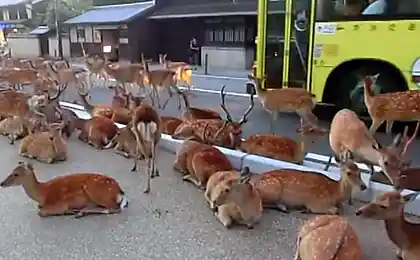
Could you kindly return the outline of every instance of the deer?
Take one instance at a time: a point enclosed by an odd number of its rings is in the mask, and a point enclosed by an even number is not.
[[[90,214],[111,214],[123,212],[128,208],[128,201],[124,192],[116,180],[111,177],[97,173],[74,173],[56,177],[48,181],[44,182],[38,181],[33,164],[19,161],[17,165],[6,179],[0,183],[0,186],[4,188],[18,186],[22,186],[28,196],[33,200],[38,203],[38,216],[43,217],[66,215],[74,215],[75,218],[80,218]]]
[[[363,254],[358,236],[348,221],[343,216],[329,215],[321,215],[313,217],[305,222],[300,229],[297,241],[297,249],[295,255],[294,260],[324,260],[328,259],[341,260],[363,260]]]
[[[172,98],[173,94],[171,90],[175,90],[175,91],[178,96],[178,110],[182,109],[181,108],[181,96],[183,99],[185,104],[189,104],[187,95],[176,86],[177,82],[176,77],[176,72],[168,69],[161,69],[150,71],[148,63],[144,60],[144,56],[142,54],[142,62],[144,69],[142,73],[142,81],[151,87],[152,105],[155,97],[159,108],[164,109],[171,98]],[[163,106],[161,105],[159,95],[158,88],[162,88],[168,91],[169,97],[167,101],[165,101]]]
[[[100,150],[107,146],[117,133],[119,129],[112,120],[105,117],[95,116],[89,119],[76,119],[75,124],[75,128],[80,131],[78,139],[89,144],[93,146],[97,149]]]
[[[36,159],[41,162],[51,164],[55,162],[63,161],[67,160],[68,154],[67,148],[67,144],[66,140],[62,137],[62,130],[64,126],[64,123],[54,123],[49,125],[49,132],[39,132],[28,135],[22,139],[19,149],[19,155],[23,157],[27,157],[31,159]]]
[[[199,136],[203,136],[205,127],[206,129],[206,134],[205,138],[213,145],[221,146],[226,148],[235,149],[240,146],[242,130],[241,126],[247,122],[247,118],[254,106],[254,102],[253,95],[250,95],[250,105],[244,113],[243,117],[238,121],[233,121],[231,116],[225,105],[225,85],[221,89],[221,107],[226,115],[226,120],[212,119],[208,119],[186,120],[177,128],[172,138],[176,139],[188,137],[194,135]]]
[[[181,119],[175,117],[167,116],[162,116],[160,117],[161,121],[161,127],[162,127],[161,131],[163,134],[172,135],[174,134],[176,130],[183,122]]]
[[[295,141],[289,137],[271,134],[254,135],[248,136],[245,140],[241,142],[240,150],[246,153],[262,156],[269,158],[298,164],[302,164],[305,158],[308,144],[314,143],[316,138],[327,134],[329,130],[319,128],[315,129],[306,127],[305,129],[299,129],[298,135],[300,142]]]
[[[172,70],[176,72],[177,80],[185,83],[187,87],[187,91],[190,91],[192,86],[191,75],[192,77],[192,70],[190,66],[190,65],[185,62],[175,62],[167,60],[167,54],[159,54],[159,64],[165,65],[164,66],[164,68]]]
[[[252,93],[256,93],[263,107],[271,116],[270,127],[270,131],[273,132],[274,128],[274,123],[277,119],[280,112],[294,112],[298,114],[301,119],[301,127],[308,125],[315,128],[318,128],[318,118],[312,113],[316,105],[316,100],[314,95],[310,93],[305,89],[301,88],[284,88],[269,90],[264,89],[262,86],[264,79],[260,79],[252,75],[248,75],[248,79],[252,81]]]
[[[11,145],[13,145],[15,141],[27,135],[28,134],[28,130],[24,122],[21,117],[17,116],[13,116],[11,117],[5,118],[4,120],[0,121],[0,134],[7,136]]]
[[[85,67],[86,66],[89,72],[89,80],[91,80],[93,74],[94,75],[95,75],[97,79],[102,75],[104,75],[104,69],[106,62],[106,58],[101,54],[87,54],[83,43],[79,43],[81,44],[82,53],[84,58]]]
[[[351,152],[356,162],[363,163],[370,167],[371,173],[370,182],[375,175],[373,166],[379,166],[382,170],[388,180],[393,184],[393,176],[395,176],[395,172],[399,172],[401,167],[408,163],[403,161],[400,155],[400,149],[399,144],[401,139],[401,135],[395,136],[393,143],[383,148],[375,139],[372,134],[367,128],[363,121],[359,119],[355,112],[348,109],[342,109],[336,113],[331,123],[329,138],[330,146],[333,152],[333,156],[331,156],[324,170],[328,170],[333,157],[339,162],[338,154],[345,150]],[[406,147],[415,140],[415,136],[414,136],[405,142],[405,147]]]
[[[118,131],[108,144],[108,145],[104,147],[104,149],[108,149],[114,147],[114,152],[127,158],[134,158],[135,156],[139,156],[139,159],[143,159],[143,155],[142,154],[138,155],[137,152],[137,147],[136,138],[134,134],[131,129],[131,126],[126,126],[122,128],[118,130]]]
[[[199,189],[205,190],[208,179],[215,173],[219,171],[226,171],[234,169],[227,157],[217,148],[207,144],[205,144],[206,140],[204,136],[197,138],[196,136],[192,136],[184,141],[180,149],[176,154],[176,160],[174,161],[173,168],[182,173],[184,181],[188,181],[194,184]]]
[[[252,229],[261,219],[263,210],[261,199],[257,190],[250,183],[251,175],[248,167],[244,167],[239,174],[232,178],[227,178],[215,184],[212,188],[212,191],[209,193],[211,202],[218,209],[214,213],[225,228],[231,228],[234,223],[245,225],[248,229]],[[217,173],[226,174],[230,174],[230,170]],[[221,178],[219,176],[213,175],[213,176]],[[208,183],[210,185],[210,179]]]
[[[366,76],[363,81],[364,85],[364,100],[369,114],[372,119],[372,123],[370,127],[370,131],[373,135],[381,125],[386,121],[386,133],[388,134],[391,132],[394,121],[420,121],[420,91],[415,90],[397,91],[398,92],[383,93],[375,95],[373,91],[373,87],[378,79],[379,74],[372,76]]]
[[[161,137],[161,123],[159,114],[153,107],[147,104],[141,104],[134,110],[130,124],[130,128],[134,135],[136,140],[136,155],[134,159],[133,167],[131,169],[133,172],[137,170],[137,163],[141,155],[147,160],[147,180],[146,187],[144,191],[146,194],[150,193],[151,187],[151,179],[159,176],[159,171],[157,167],[157,146]]]
[[[405,260],[416,260],[420,258],[420,224],[407,221],[404,216],[404,208],[406,204],[414,201],[419,194],[418,192],[403,195],[398,191],[390,191],[392,192],[387,192],[380,195],[372,201],[356,210],[355,214],[360,217],[384,221],[386,230],[389,238],[398,248],[396,253],[399,258]]]
[[[181,117],[183,121],[193,120],[202,119],[213,119],[222,120],[221,114],[211,109],[195,107],[191,106],[188,103],[184,112]]]
[[[357,166],[351,159],[350,155],[345,155],[349,157],[344,162],[344,157],[340,166],[340,173],[341,177],[339,181],[335,181],[327,176],[317,172],[312,172],[293,169],[281,169],[269,171],[262,174],[254,176],[251,182],[259,192],[263,202],[264,207],[279,210],[288,214],[289,209],[303,208],[302,213],[327,214],[333,215],[338,214],[342,204],[346,199],[352,204],[351,196],[354,191],[364,191],[367,187],[361,179],[361,175],[360,170]]]

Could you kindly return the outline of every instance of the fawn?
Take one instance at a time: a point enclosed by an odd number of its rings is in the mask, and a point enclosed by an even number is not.
[[[341,203],[347,199],[351,205],[351,196],[353,191],[359,190],[364,191],[367,187],[361,179],[360,171],[356,164],[349,159],[345,162],[343,158],[343,162],[340,169],[341,179],[336,181],[320,173],[314,172],[308,172],[292,169],[282,169],[266,172],[260,175],[254,176],[251,182],[259,192],[265,207],[277,209],[286,213],[291,208],[303,208],[303,213],[327,214],[338,214]]]
[[[214,214],[226,228],[230,228],[234,222],[236,223],[244,225],[251,230],[259,221],[262,216],[263,209],[261,199],[257,190],[250,183],[251,175],[248,167],[244,167],[240,173],[233,179],[228,177],[216,184],[211,188],[211,192],[206,191],[206,198],[211,200],[211,204],[218,208]],[[231,176],[231,172],[227,171],[221,172],[221,174],[226,174]],[[215,182],[210,179],[208,184],[214,184]],[[217,178],[222,179],[218,176],[212,175]]]
[[[356,211],[356,215],[366,218],[381,220],[384,220],[389,239],[398,247],[397,256],[404,260],[415,260],[420,259],[420,224],[408,222],[404,216],[404,208],[405,204],[415,200],[419,193],[413,193],[406,195],[401,195],[397,190],[379,195],[376,199],[360,208]]]
[[[294,260],[325,260],[329,259],[340,260],[363,260],[363,254],[358,237],[356,233],[348,221],[343,216],[325,215],[321,216],[316,216],[310,219],[303,224],[300,230],[297,241],[297,248]]]
[[[38,203],[38,215],[42,217],[61,215],[74,214],[77,219],[88,214],[107,214],[118,213],[125,210],[128,206],[128,202],[123,191],[116,180],[110,177],[101,174],[93,173],[77,173],[56,177],[46,182],[39,182],[36,177],[32,163],[27,163],[20,161],[10,174],[0,185],[3,188],[22,185],[26,193],[30,198]]]
[[[62,130],[64,126],[64,123],[54,123],[49,125],[50,131],[46,132],[39,132],[31,134],[22,139],[19,149],[19,155],[33,159],[37,159],[41,162],[48,163],[50,164],[59,161],[63,161],[67,160],[67,144],[66,140],[62,137]]]
[[[384,93],[374,95],[373,88],[379,76],[379,74],[372,76],[367,76],[363,79],[364,85],[364,100],[369,114],[372,119],[372,124],[370,128],[370,131],[373,135],[381,125],[386,121],[386,132],[387,134],[391,132],[394,121],[420,121],[420,91],[416,90],[412,90]]]
[[[173,165],[174,168],[184,174],[183,180],[189,181],[199,188],[205,190],[208,179],[216,172],[220,171],[233,170],[232,165],[226,156],[216,148],[210,145],[201,143],[200,141],[206,142],[205,137],[197,138],[193,136],[184,141],[180,149],[176,155],[176,159]]]

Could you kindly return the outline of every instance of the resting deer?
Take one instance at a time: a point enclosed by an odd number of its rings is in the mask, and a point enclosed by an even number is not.
[[[29,135],[22,139],[19,149],[19,155],[33,159],[37,159],[41,162],[48,163],[50,164],[55,162],[67,160],[68,154],[67,148],[67,144],[66,140],[62,137],[62,128],[64,127],[64,123],[54,123],[49,126],[50,131],[46,132],[39,132]]]
[[[77,219],[88,214],[107,214],[118,213],[128,208],[128,201],[125,196],[125,194],[116,180],[110,177],[101,174],[93,173],[77,173],[56,177],[46,182],[38,182],[34,169],[33,164],[20,161],[10,174],[0,185],[2,188],[17,186],[23,186],[26,193],[30,198],[38,203],[38,215],[44,217],[61,215],[74,214]]]
[[[217,148],[207,144],[203,144],[207,141],[202,137],[198,138],[193,136],[184,141],[179,151],[177,152],[175,161],[173,167],[184,175],[182,180],[190,181],[197,187],[204,190],[208,179],[215,173],[219,171],[225,171],[233,169],[231,164],[227,157]]]
[[[149,70],[149,66],[142,55],[142,61],[144,69],[143,73],[143,82],[144,82],[151,87],[152,101],[152,105],[155,97],[159,108],[164,109],[171,98],[173,94],[171,90],[175,90],[175,91],[178,96],[178,110],[182,109],[181,108],[181,96],[183,99],[185,104],[189,104],[187,95],[177,87],[176,72],[168,69]],[[167,101],[165,101],[163,107],[160,102],[159,93],[158,88],[162,88],[168,91],[169,97]]]
[[[13,145],[16,139],[17,140],[25,136],[28,134],[28,130],[23,119],[20,117],[16,116],[12,116],[0,121],[0,134],[7,136],[11,145]]]
[[[136,108],[133,113],[132,120],[130,124],[131,129],[135,137],[137,146],[136,149],[136,155],[134,158],[134,162],[133,166],[131,170],[136,172],[137,166],[137,162],[141,155],[146,159],[147,163],[147,184],[144,193],[149,193],[151,188],[150,183],[152,178],[159,176],[159,171],[157,168],[157,146],[160,140],[161,136],[161,125],[160,118],[157,111],[151,106],[147,104],[142,104]]]
[[[351,205],[351,196],[353,191],[364,190],[367,188],[361,178],[360,171],[356,164],[350,160],[343,162],[340,168],[341,179],[336,181],[320,173],[314,172],[309,172],[292,169],[282,169],[266,172],[260,175],[254,176],[252,183],[259,192],[265,207],[277,209],[284,212],[288,212],[292,208],[303,208],[303,213],[328,214],[338,214],[343,201],[348,200]]]
[[[262,105],[267,112],[271,114],[270,129],[273,133],[274,127],[273,123],[277,121],[278,113],[283,112],[295,112],[301,117],[301,126],[309,125],[315,128],[318,126],[318,120],[312,111],[315,108],[316,104],[315,96],[302,88],[284,88],[269,90],[262,88],[263,80],[250,75],[248,77],[253,83],[254,88],[259,100],[261,101]]]
[[[340,260],[363,260],[363,254],[358,236],[348,221],[344,217],[331,215],[323,215],[321,216],[316,216],[310,219],[303,224],[299,232],[297,242],[297,248],[294,260],[325,260],[329,259]]]
[[[78,138],[82,141],[88,143],[93,146],[97,149],[103,149],[114,137],[118,131],[118,128],[112,120],[105,117],[95,116],[90,119],[77,119],[75,122],[75,128],[80,131]]]
[[[114,146],[114,152],[127,158],[134,158],[137,154],[137,147],[136,138],[134,134],[131,129],[130,125],[122,128],[118,130],[118,131],[106,147],[103,148],[108,149]],[[143,159],[143,155],[139,155],[139,159]]]
[[[181,119],[174,117],[166,116],[162,116],[160,117],[161,121],[161,127],[162,127],[161,131],[163,134],[172,135],[174,134],[177,128],[181,125],[183,121]]]
[[[242,117],[239,121],[233,121],[233,120],[225,105],[225,91],[224,93],[225,86],[223,86],[221,90],[221,108],[226,114],[226,120],[208,119],[186,120],[177,128],[172,138],[186,138],[190,136],[203,136],[212,144],[228,148],[235,149],[240,146],[242,130],[241,126],[247,122],[247,118],[254,106],[253,95],[250,95],[250,105]],[[206,134],[204,135],[204,130],[206,127]]]
[[[389,239],[398,247],[397,255],[400,259],[407,260],[415,260],[420,259],[420,224],[410,222],[405,219],[404,214],[404,208],[405,204],[415,200],[419,193],[413,193],[406,195],[401,195],[397,190],[379,195],[376,199],[360,208],[356,211],[356,215],[366,218],[380,220],[384,220]]]
[[[398,146],[399,144],[400,136],[397,136],[392,144],[386,147],[381,147],[362,121],[357,117],[356,113],[348,109],[343,109],[336,113],[331,123],[329,139],[331,149],[336,157],[336,161],[339,161],[336,155],[343,151],[350,151],[353,155],[356,162],[367,164],[371,169],[371,176],[374,176],[374,171],[373,166],[379,166],[388,179],[393,183],[393,178],[394,172],[399,171],[401,166],[405,164],[400,157]],[[415,138],[414,136],[405,143],[406,148]],[[324,169],[327,170],[332,160],[332,156]]]
[[[194,107],[187,105],[185,110],[182,116],[182,120],[186,121],[188,120],[207,119],[213,119],[222,120],[222,119],[221,115],[217,112],[213,110],[205,108]]]
[[[217,207],[217,210],[214,214],[226,228],[230,228],[235,223],[244,225],[250,229],[259,222],[262,215],[263,209],[261,199],[257,190],[250,183],[251,175],[248,167],[244,167],[240,173],[233,175],[232,171],[223,171],[215,174],[209,179],[205,196],[206,200],[210,202],[210,207]],[[225,178],[220,175],[229,175]],[[218,181],[213,180],[213,178],[217,179]]]
[[[381,125],[386,121],[386,132],[387,134],[391,132],[394,121],[420,121],[420,91],[416,90],[411,90],[385,93],[374,95],[373,88],[379,75],[379,74],[372,76],[366,76],[364,79],[364,99],[367,109],[372,120],[372,124],[370,128],[370,131],[373,135]]]
[[[301,142],[297,142],[288,137],[284,136],[266,134],[262,135],[254,135],[250,136],[245,140],[241,142],[240,150],[246,153],[262,156],[274,159],[298,164],[302,164],[305,158],[308,144],[315,142],[315,138],[325,135],[329,130],[319,128],[315,129],[307,127],[299,131],[298,136]]]

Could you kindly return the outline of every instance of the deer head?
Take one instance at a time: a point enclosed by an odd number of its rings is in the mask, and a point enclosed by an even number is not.
[[[240,205],[247,201],[252,192],[253,187],[250,183],[251,178],[252,174],[250,171],[249,167],[244,167],[241,171],[238,179],[227,185],[221,190],[219,195],[214,202],[216,206],[222,205],[228,202],[233,202]]]
[[[26,163],[22,161],[19,161],[18,164],[4,181],[0,183],[0,186],[5,188],[7,187],[18,186],[23,185],[33,180],[29,177],[34,174],[34,169],[32,164],[30,163]]]

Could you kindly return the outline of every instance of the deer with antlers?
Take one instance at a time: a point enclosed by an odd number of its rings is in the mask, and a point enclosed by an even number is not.
[[[241,126],[247,122],[247,118],[254,106],[254,102],[253,95],[250,95],[250,105],[239,122],[234,122],[225,105],[225,86],[223,86],[221,90],[221,107],[226,114],[226,120],[210,119],[201,119],[184,121],[177,129],[172,138],[186,138],[193,135],[198,136],[203,136],[212,144],[228,148],[234,149],[240,146],[242,133]],[[204,129],[208,129],[204,135]]]
[[[285,136],[273,135],[268,134],[248,136],[246,140],[242,141],[239,149],[244,152],[278,160],[285,161],[298,164],[302,164],[306,154],[308,144],[314,143],[318,137],[324,136],[328,133],[327,129],[306,127],[299,129],[298,136],[301,142],[297,142],[290,138]]]
[[[233,169],[231,164],[227,157],[218,149],[210,145],[206,144],[205,134],[205,130],[202,137],[192,136],[184,141],[179,151],[177,153],[173,168],[184,174],[183,179],[192,183],[197,187],[204,190],[206,188],[207,180],[215,173],[219,171],[227,171]]]
[[[297,248],[294,260],[324,260],[328,259],[341,260],[363,260],[363,254],[358,236],[348,221],[344,217],[331,215],[323,215],[311,218],[303,224],[299,232],[297,242]]]
[[[351,196],[354,191],[362,191],[367,188],[362,180],[360,171],[356,164],[348,158],[347,161],[342,160],[340,169],[341,179],[336,181],[322,174],[315,172],[309,172],[292,169],[282,169],[270,171],[253,177],[252,183],[259,192],[265,207],[277,209],[281,211],[286,212],[294,208],[304,208],[303,212],[308,212],[318,214],[338,214],[342,203],[347,199],[351,205]]]
[[[46,182],[39,182],[35,174],[33,164],[20,161],[7,178],[0,183],[0,186],[4,188],[16,186],[23,186],[26,193],[30,198],[38,203],[38,215],[43,217],[72,214],[75,218],[79,218],[89,214],[108,214],[119,213],[126,210],[128,206],[128,201],[124,192],[116,180],[108,176],[96,173],[77,173],[56,177]]]
[[[144,193],[149,193],[151,188],[150,183],[152,178],[159,176],[159,171],[157,167],[157,146],[161,137],[161,122],[157,111],[151,106],[147,104],[142,104],[136,108],[133,113],[132,120],[129,125],[135,137],[137,146],[136,149],[136,155],[134,158],[134,163],[131,171],[137,171],[137,163],[141,155],[147,160],[147,184]]]
[[[364,87],[364,100],[369,114],[372,119],[372,124],[370,128],[370,131],[373,135],[381,125],[386,121],[386,132],[387,134],[391,132],[394,121],[420,121],[420,91],[416,90],[412,90],[384,93],[374,95],[373,88],[379,76],[379,74],[372,76],[367,76],[363,79]]]
[[[371,169],[371,180],[374,175],[374,170],[373,166],[379,166],[388,179],[393,183],[393,175],[400,170],[400,168],[407,164],[402,159],[400,154],[401,150],[406,150],[410,143],[414,142],[415,136],[409,139],[406,135],[404,141],[405,139],[404,147],[400,147],[401,136],[399,135],[395,138],[393,144],[382,148],[362,121],[357,117],[356,113],[348,109],[343,109],[336,113],[331,123],[329,139],[330,145],[337,162],[340,158],[336,156],[343,151],[350,151],[353,155],[355,161],[368,165]],[[331,156],[329,161],[326,166],[325,171],[329,168],[333,156]]]
[[[244,167],[240,173],[235,175],[230,171],[224,171],[216,173],[210,177],[207,187],[210,191],[206,190],[206,200],[210,200],[211,205],[214,205],[217,209],[214,214],[226,228],[230,228],[235,223],[245,225],[248,229],[252,229],[261,219],[263,210],[261,199],[257,190],[250,184],[251,174],[248,167]],[[229,175],[224,178],[219,175]],[[212,179],[214,178],[218,180],[218,182]]]
[[[407,203],[414,201],[419,194],[418,192],[404,195],[397,191],[392,191],[380,195],[373,201],[363,206],[356,211],[356,215],[367,218],[385,221],[385,227],[389,238],[398,248],[397,255],[400,259],[407,260],[415,260],[420,259],[420,224],[407,221],[404,216],[404,208]]]
[[[267,112],[271,114],[270,129],[273,133],[274,127],[274,122],[277,121],[278,114],[282,112],[295,112],[301,117],[301,127],[308,125],[314,128],[318,128],[318,119],[312,112],[316,105],[315,96],[302,88],[284,88],[269,90],[267,90],[262,87],[264,79],[259,79],[252,75],[248,75],[248,77],[252,82],[252,93],[256,93],[264,108]]]

